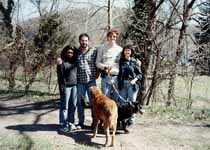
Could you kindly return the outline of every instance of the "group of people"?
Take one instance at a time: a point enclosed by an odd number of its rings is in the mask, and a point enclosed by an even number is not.
[[[130,101],[136,101],[137,94],[141,86],[140,81],[142,78],[142,74],[140,65],[140,61],[133,58],[134,50],[133,52],[132,46],[128,45],[123,48],[116,43],[119,33],[117,30],[110,30],[107,34],[107,42],[98,48],[90,47],[89,42],[90,39],[88,34],[84,33],[80,34],[79,38],[79,42],[80,46],[78,49],[74,47],[68,45],[63,48],[60,58],[58,59],[57,72],[60,94],[61,99],[59,117],[60,129],[65,132],[69,132],[78,129],[84,128],[84,124],[85,118],[83,100],[87,94],[89,101],[90,105],[92,105],[91,95],[88,89],[92,86],[96,86],[96,80],[99,69],[100,71],[101,83],[101,87],[103,94],[115,100],[118,105],[125,102]],[[129,125],[133,126],[135,119],[133,115],[129,120]],[[75,113],[76,109],[78,114],[78,123],[79,124],[75,125]],[[93,118],[93,112],[92,115]]]

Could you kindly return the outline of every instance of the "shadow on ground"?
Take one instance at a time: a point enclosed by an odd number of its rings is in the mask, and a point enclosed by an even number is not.
[[[25,90],[2,90],[1,88],[0,93],[0,101],[4,102],[5,101],[10,101],[19,99],[25,96],[55,96],[58,94],[53,94],[48,92],[36,91],[30,90],[26,92]]]
[[[22,132],[30,132],[45,131],[57,131],[57,130],[59,126],[58,124],[18,124],[20,125],[15,125],[7,126],[6,129],[12,130],[16,130]]]
[[[7,116],[11,115],[22,114],[30,112],[36,110],[34,111],[39,110],[43,110],[54,109],[58,109],[59,105],[59,99],[52,99],[47,101],[41,102],[39,102],[26,104],[11,106],[5,106],[1,104],[0,107],[0,116]]]
[[[15,130],[22,134],[28,132],[49,131],[56,132],[60,135],[63,135],[71,138],[74,139],[75,142],[82,145],[86,145],[100,149],[103,145],[99,143],[92,142],[91,139],[92,134],[92,130],[90,130],[87,126],[86,129],[72,132],[68,133],[66,133],[59,131],[59,125],[57,124],[20,124],[18,125],[13,125],[5,127],[6,129],[11,130]]]

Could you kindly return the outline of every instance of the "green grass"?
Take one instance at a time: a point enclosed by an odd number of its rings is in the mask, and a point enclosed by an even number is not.
[[[209,101],[210,103],[210,91],[209,93],[210,87],[210,77],[208,76],[196,76],[193,81],[192,94],[192,99],[195,100],[202,100],[204,99]],[[190,77],[177,77],[175,88],[175,94],[176,96],[188,98],[190,85],[189,83],[191,79]]]
[[[210,150],[210,144],[204,144],[200,145],[192,145],[193,149],[196,150]]]
[[[90,146],[83,144],[73,144],[63,143],[63,145],[60,145],[60,143],[53,143],[52,141],[40,139],[33,139],[27,136],[21,135],[8,135],[10,136],[4,135],[0,135],[0,149],[3,150],[58,150],[56,149],[63,150],[68,150],[66,149],[73,150],[96,150],[100,148],[96,147]],[[58,137],[61,138],[63,137]]]
[[[22,135],[0,135],[0,149],[3,150],[35,150],[52,150],[52,144],[47,141],[39,140],[41,139],[32,140],[30,137]]]
[[[170,120],[174,121],[175,120],[179,122],[183,122],[192,121],[193,119],[192,114],[192,110],[187,110],[181,109],[174,107],[157,106],[153,106],[148,108],[148,112],[150,115],[154,115],[159,117],[165,120]]]
[[[176,122],[178,123],[182,123],[193,122],[197,120],[201,121],[208,125],[210,124],[210,109],[188,109],[177,107],[171,106],[173,107],[159,106],[155,105],[157,106],[151,106],[147,108],[147,112],[149,115],[158,117],[163,120]]]

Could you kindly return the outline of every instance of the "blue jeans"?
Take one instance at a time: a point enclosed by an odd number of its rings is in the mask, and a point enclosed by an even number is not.
[[[80,126],[83,126],[84,124],[84,118],[85,120],[84,111],[83,101],[84,99],[82,98],[86,96],[86,92],[87,93],[90,105],[92,106],[92,100],[91,95],[89,89],[90,87],[95,86],[96,86],[96,81],[94,80],[95,81],[91,81],[87,83],[78,83],[77,88],[78,89],[77,92],[77,101],[78,99],[77,103],[79,123]]]
[[[116,91],[116,90],[117,88],[118,91],[118,83],[117,76],[104,76],[106,77],[102,78],[101,83],[101,87],[103,94],[112,99],[116,101],[117,102],[118,102],[119,96],[117,92]],[[115,90],[113,87],[113,84],[115,87],[116,89]],[[112,82],[112,83],[109,82],[113,81]]]
[[[136,84],[135,86],[135,90],[132,84],[131,86],[130,80],[124,80],[123,83],[123,88],[119,91],[121,92],[119,92],[122,98],[127,101],[135,102],[136,100],[139,89],[139,85]],[[129,121],[131,124],[135,122],[135,115],[133,115],[129,120]],[[122,100],[121,103],[123,103]]]
[[[74,116],[76,108],[77,98],[77,86],[73,86],[71,87],[65,87],[64,91],[64,95],[61,97],[60,112],[60,124],[63,126],[68,126],[68,124],[74,124]]]

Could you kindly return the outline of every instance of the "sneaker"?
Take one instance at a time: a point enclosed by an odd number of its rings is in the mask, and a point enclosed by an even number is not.
[[[142,107],[139,111],[141,115],[142,114],[146,112],[145,111]]]
[[[74,124],[71,124],[69,127],[69,131],[68,132],[74,131],[78,129],[77,128]]]
[[[82,125],[78,125],[76,126],[77,130],[80,130],[84,128],[84,126]]]
[[[60,128],[60,131],[66,133],[70,132],[69,131],[69,128],[68,127],[67,127]]]

